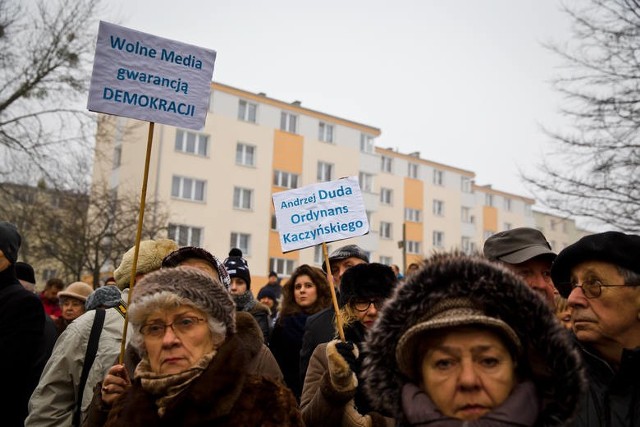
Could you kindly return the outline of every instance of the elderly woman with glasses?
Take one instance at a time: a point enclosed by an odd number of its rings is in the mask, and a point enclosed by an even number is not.
[[[317,346],[310,360],[305,379],[301,399],[301,408],[303,419],[307,427],[326,426],[365,427],[394,426],[393,420],[373,411],[361,387],[362,382],[360,366],[364,351],[362,346],[367,332],[376,320],[384,302],[391,294],[396,282],[396,276],[391,268],[382,264],[373,263],[356,265],[348,269],[342,277],[339,302],[341,315],[344,323],[344,333],[346,342],[335,340]]]
[[[230,296],[221,284],[210,276],[192,267],[178,267],[162,270],[148,275],[134,287],[129,314],[133,332],[130,340],[142,357],[131,379],[122,365],[112,367],[108,375],[121,378],[118,384],[112,380],[101,388],[102,404],[92,410],[105,412],[106,420],[91,413],[85,425],[128,426],[263,426],[267,425],[292,426],[302,425],[295,399],[289,390],[280,383],[266,377],[249,374],[247,369],[251,356],[236,334],[235,308]]]

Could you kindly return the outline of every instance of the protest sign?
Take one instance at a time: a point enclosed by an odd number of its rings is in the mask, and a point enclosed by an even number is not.
[[[335,241],[363,235],[369,232],[369,225],[363,200],[357,177],[350,177],[339,180],[310,185],[303,187],[273,194],[272,198],[274,204],[278,231],[283,252],[304,248],[322,243]]]
[[[211,82],[216,55],[215,51],[155,36],[120,26],[101,21],[100,24],[89,94],[88,110],[197,130],[204,126],[210,98]]]

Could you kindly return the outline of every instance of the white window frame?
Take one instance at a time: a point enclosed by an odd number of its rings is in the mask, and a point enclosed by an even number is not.
[[[386,205],[390,206],[393,205],[393,189],[387,188],[382,187],[381,189],[380,187],[380,202],[382,205]]]
[[[298,116],[292,113],[285,111],[281,111],[280,130],[295,134],[297,133]]]
[[[172,183],[171,196],[176,199],[200,202],[206,201],[207,181],[193,178],[176,175],[172,176]],[[202,198],[198,198],[198,189],[200,185]]]
[[[324,254],[322,249],[322,245],[317,245],[315,246],[314,247],[314,264],[317,265],[323,265],[324,261]],[[331,254],[331,245],[327,245],[327,252]]]
[[[237,165],[254,167],[256,163],[256,154],[257,148],[255,145],[242,142],[237,142],[236,147],[236,163]]]
[[[508,222],[505,222],[504,224],[503,231],[507,231],[512,229],[513,228],[513,224]]]
[[[292,173],[279,170],[274,170],[273,181],[273,185],[275,186],[292,189],[298,188],[299,180],[299,175]]]
[[[384,265],[391,266],[393,263],[393,258],[389,256],[386,256],[380,255],[379,259],[379,263]]]
[[[405,208],[405,221],[421,223],[422,221],[422,210],[418,209],[410,208]]]
[[[433,201],[433,215],[441,217],[445,216],[445,210],[444,201],[435,199]]]
[[[410,162],[408,163],[407,176],[410,178],[414,179],[418,179],[419,171],[418,173],[419,167],[419,165],[415,163]]]
[[[381,239],[392,239],[393,237],[392,229],[393,224],[391,222],[381,221],[379,224],[379,234]]]
[[[242,187],[234,187],[233,202],[233,208],[241,210],[253,210],[253,189],[246,188]]]
[[[238,119],[246,122],[253,123],[257,123],[257,118],[258,104],[248,101],[240,99],[238,105]]]
[[[505,211],[510,212],[512,211],[513,207],[512,199],[505,197],[503,201],[504,209]]]
[[[381,156],[381,171],[384,172],[388,173],[392,173],[393,167],[393,158],[386,156]]]
[[[270,271],[274,271],[280,276],[290,276],[296,268],[295,264],[295,260],[288,259],[282,258],[274,258],[269,258]]]
[[[363,172],[359,172],[359,184],[362,192],[373,193],[374,183],[374,175],[369,173]]]
[[[229,248],[236,248],[240,249],[245,256],[249,256],[251,253],[251,235],[247,233],[235,232],[231,232],[230,237],[230,244]]]
[[[444,186],[444,171],[438,169],[434,169],[433,172],[433,184],[437,186]]]
[[[467,236],[462,236],[461,239],[461,249],[464,253],[469,254],[471,254],[471,238]]]
[[[209,135],[202,133],[193,132],[188,130],[181,129],[177,129],[174,144],[175,151],[183,153],[190,154],[202,157],[208,157],[209,153]]]
[[[181,224],[169,223],[167,228],[168,232],[168,238],[177,242],[179,246],[194,246],[198,247],[202,246],[203,228]]]
[[[493,207],[494,205],[494,198],[493,194],[485,193],[485,205],[488,206]]]
[[[324,142],[330,143],[334,143],[334,134],[335,129],[334,125],[321,121],[319,122],[318,135],[318,140]]]
[[[443,248],[444,246],[444,232],[442,231],[434,230],[432,234],[432,244],[434,248]]]
[[[417,241],[407,240],[406,243],[407,247],[406,248],[406,253],[409,254],[420,254],[422,253],[421,246],[421,242]]]
[[[472,182],[470,178],[463,176],[461,178],[461,191],[464,193],[472,193]]]
[[[466,223],[471,223],[472,213],[472,208],[464,206],[462,206],[461,209],[461,222]]]
[[[373,153],[374,151],[375,144],[374,137],[371,135],[365,133],[361,133],[360,136],[360,151],[362,152],[369,153]]]
[[[334,164],[322,161],[318,161],[317,166],[318,167],[317,172],[317,182],[323,182],[330,181],[333,179],[334,169]]]

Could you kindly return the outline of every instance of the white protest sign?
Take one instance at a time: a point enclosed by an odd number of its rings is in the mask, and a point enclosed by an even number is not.
[[[88,110],[197,130],[204,126],[210,98],[210,87],[216,55],[215,51],[155,36],[120,26],[101,21],[100,23],[93,70],[90,87],[88,105]]]
[[[282,248],[282,253],[319,244],[323,242],[330,242],[363,235],[369,232],[369,225],[363,200],[357,177],[350,177],[338,180],[310,185],[300,188],[273,194],[272,198],[274,204],[277,224]]]

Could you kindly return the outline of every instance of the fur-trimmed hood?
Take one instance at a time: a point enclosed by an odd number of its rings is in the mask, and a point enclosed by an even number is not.
[[[404,421],[401,400],[401,387],[410,380],[399,371],[395,356],[396,346],[401,335],[439,302],[451,298],[467,298],[478,304],[487,315],[501,319],[513,329],[521,341],[524,351],[521,363],[528,363],[529,375],[537,388],[542,406],[536,425],[550,426],[563,424],[575,414],[579,397],[585,386],[579,353],[572,343],[569,333],[561,326],[548,306],[542,299],[515,275],[506,269],[479,256],[470,256],[455,253],[437,255],[425,261],[425,265],[419,271],[398,287],[390,299],[385,304],[377,321],[369,332],[366,344],[367,355],[363,363],[364,386],[374,409]]]

